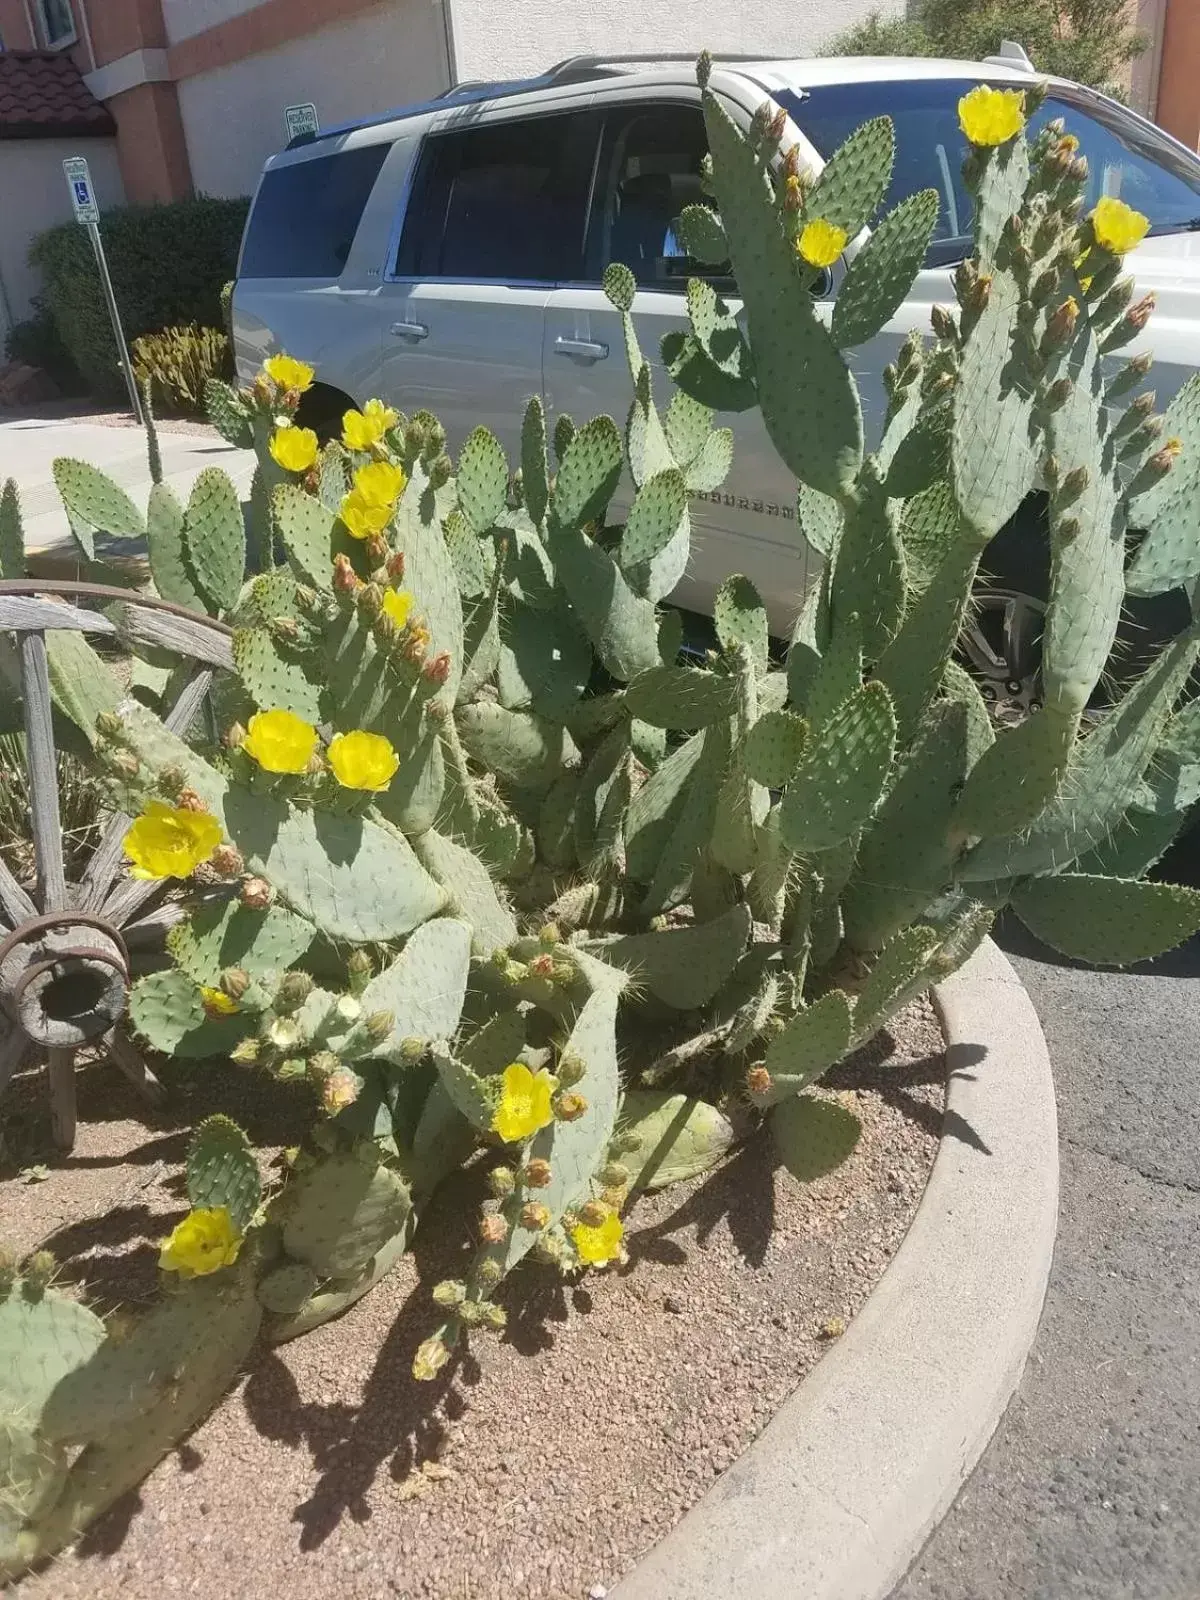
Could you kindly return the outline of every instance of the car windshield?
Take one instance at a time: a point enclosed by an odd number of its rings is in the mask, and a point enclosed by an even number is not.
[[[885,204],[889,207],[922,188],[936,188],[942,205],[927,265],[947,264],[961,258],[970,235],[973,208],[960,174],[966,144],[958,124],[958,100],[971,84],[959,78],[891,80],[820,86],[794,92],[774,91],[792,118],[826,160],[852,131],[871,117],[886,114],[894,121],[897,159]],[[1149,218],[1153,235],[1200,228],[1200,162],[1116,105],[1084,93],[1055,89],[1030,122],[1032,132],[1058,116],[1077,138],[1089,166],[1088,207],[1104,194],[1119,197]]]

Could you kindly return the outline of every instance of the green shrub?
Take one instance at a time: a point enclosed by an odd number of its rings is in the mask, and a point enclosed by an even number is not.
[[[835,38],[826,49],[828,54],[938,56],[978,60],[997,51],[1005,38],[1020,41],[1038,69],[1111,91],[1118,84],[1128,63],[1146,49],[1146,36],[1130,27],[1128,0],[917,0],[907,18],[889,18],[876,12]]]
[[[30,317],[10,327],[5,344],[5,355],[8,360],[39,368],[48,374],[65,394],[79,393],[83,387],[81,375],[61,337],[51,311],[42,297],[35,297]]]
[[[121,208],[105,214],[101,230],[127,340],[189,322],[213,328],[222,326],[220,290],[234,273],[248,200],[199,197],[162,205]],[[33,240],[29,259],[44,275],[46,301],[63,342],[90,388],[99,396],[117,399],[124,394],[112,333],[91,248],[85,230],[69,222],[46,231]]]
[[[157,411],[201,416],[204,411],[204,393],[207,380],[232,374],[230,343],[225,333],[218,329],[191,324],[145,335],[133,341],[131,352],[135,376],[140,387],[149,382]]]

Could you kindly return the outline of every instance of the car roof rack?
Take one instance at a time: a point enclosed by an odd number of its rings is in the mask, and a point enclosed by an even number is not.
[[[423,104],[396,108],[364,118],[346,121],[314,134],[301,134],[289,141],[285,148],[290,151],[302,145],[318,144],[338,136],[398,120],[434,106],[510,97],[550,86],[620,75],[628,66],[693,63],[700,52],[693,50],[684,52],[653,52],[618,54],[582,54],[566,58],[540,73],[527,78],[500,80],[467,80],[451,86]],[[716,63],[759,62],[793,58],[766,54],[715,51],[710,53]]]

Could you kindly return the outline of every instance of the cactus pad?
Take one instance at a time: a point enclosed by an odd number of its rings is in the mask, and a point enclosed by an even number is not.
[[[184,538],[186,552],[200,592],[206,597],[213,611],[230,609],[238,603],[246,564],[246,538],[240,498],[232,481],[225,472],[216,467],[204,469],[195,480],[185,513]]]
[[[1200,891],[1168,883],[1131,881],[1080,874],[1066,874],[1027,880],[1014,891],[1012,905],[1023,922],[1043,942],[1067,956],[1099,966],[1124,967],[1159,956],[1200,931]]]
[[[862,1132],[861,1122],[852,1112],[838,1102],[801,1094],[774,1107],[770,1119],[772,1138],[784,1166],[799,1181],[810,1182],[827,1175],[842,1165],[854,1151]]]
[[[244,1131],[224,1115],[214,1115],[201,1122],[195,1130],[188,1150],[186,1174],[188,1200],[194,1208],[226,1208],[236,1229],[244,1233],[258,1207],[262,1194],[262,1182],[257,1160]]]
[[[889,696],[882,685],[871,683],[861,688],[806,742],[799,765],[783,797],[780,819],[783,840],[793,852],[803,853],[830,848],[846,841],[866,822],[879,802],[890,771],[895,737],[895,720]]]
[[[325,1157],[290,1181],[277,1204],[277,1219],[282,1223],[284,1249],[288,1256],[311,1267],[318,1277],[353,1279],[367,1267],[375,1253],[405,1228],[411,1206],[408,1190],[394,1171],[375,1162],[369,1150],[361,1154],[339,1154]]]
[[[711,1169],[729,1152],[734,1142],[734,1128],[717,1108],[700,1099],[653,1090],[633,1090],[626,1093],[621,1104],[617,1130],[626,1139],[637,1139],[637,1146],[622,1152],[621,1162],[629,1170],[631,1187],[651,1192],[687,1180]]]

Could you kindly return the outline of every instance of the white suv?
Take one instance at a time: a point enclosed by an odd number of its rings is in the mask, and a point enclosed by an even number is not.
[[[311,362],[319,373],[304,420],[330,426],[345,408],[377,395],[407,411],[426,406],[444,420],[453,448],[480,422],[495,431],[515,462],[524,402],[540,392],[549,415],[625,417],[632,396],[618,319],[599,286],[607,262],[626,262],[639,284],[634,310],[644,351],[657,353],[662,334],[686,327],[684,292],[688,276],[709,276],[732,297],[734,285],[683,254],[673,222],[699,196],[705,137],[691,57],[573,58],[532,81],[463,85],[431,103],[301,139],[267,163],[247,223],[233,303],[236,356],[243,378],[278,348]],[[928,331],[932,305],[951,301],[950,268],[965,253],[971,206],[958,173],[965,145],[956,118],[958,99],[975,82],[1028,86],[1033,72],[1020,47],[1008,46],[985,63],[904,59],[761,60],[718,56],[710,84],[744,125],[768,94],[791,119],[786,136],[814,168],[865,119],[886,112],[896,125],[896,164],[886,206],[929,186],[943,197],[936,238],[908,301],[882,334],[855,354],[869,437],[882,426],[882,372],[911,328]],[[1130,260],[1140,291],[1157,291],[1155,386],[1161,406],[1200,362],[1200,159],[1144,119],[1094,91],[1054,78],[1034,124],[1062,116],[1088,159],[1093,195],[1117,194],[1150,217],[1150,234]],[[750,575],[766,599],[776,631],[786,634],[819,559],[796,530],[794,486],[753,411],[731,419],[737,444],[727,485],[693,506],[692,560],[673,598],[689,610],[708,611],[718,585],[733,570]],[[1019,527],[988,554],[998,599],[994,629],[976,629],[976,665],[1002,689],[1029,695],[1041,578],[1029,569],[1045,541],[1023,541]],[[831,308],[845,268],[839,263],[820,290]],[[656,390],[665,404],[671,381],[660,368]]]

